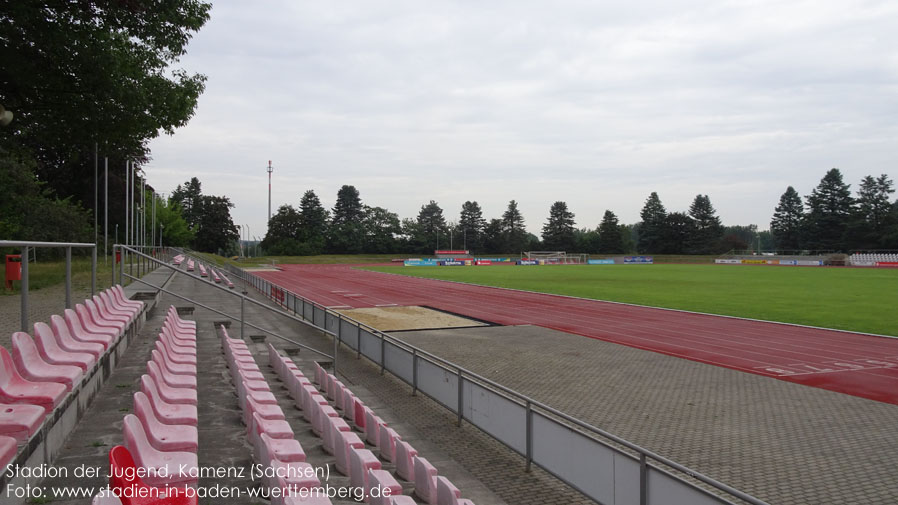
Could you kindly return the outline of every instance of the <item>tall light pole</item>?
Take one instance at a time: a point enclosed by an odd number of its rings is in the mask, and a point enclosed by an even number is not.
[[[271,215],[271,175],[273,170],[271,160],[269,160],[267,170],[269,178],[268,185],[268,221],[270,221]]]

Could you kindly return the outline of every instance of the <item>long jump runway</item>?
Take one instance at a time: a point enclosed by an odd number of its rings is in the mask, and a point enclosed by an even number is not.
[[[282,265],[283,271],[256,272],[260,276],[303,297],[333,308],[354,308],[397,305],[424,305],[503,325],[531,324],[692,360],[898,405],[898,339],[846,332],[653,308],[379,273],[355,269],[352,265]]]

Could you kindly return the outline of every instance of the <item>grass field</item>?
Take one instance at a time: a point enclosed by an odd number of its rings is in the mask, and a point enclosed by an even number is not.
[[[567,265],[561,266],[422,267],[378,266],[367,269],[414,276],[645,305],[890,335],[898,335],[898,269],[830,268],[657,264],[627,266],[623,265],[605,266]]]

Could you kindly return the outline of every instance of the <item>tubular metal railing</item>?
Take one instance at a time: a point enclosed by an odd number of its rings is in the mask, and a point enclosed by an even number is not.
[[[29,250],[36,248],[65,248],[65,308],[71,309],[71,253],[73,248],[91,248],[92,261],[91,280],[91,296],[95,295],[97,280],[97,244],[88,243],[50,242],[28,241],[14,241],[0,240],[0,248],[9,247],[22,249],[22,273],[20,299],[21,297],[21,331],[29,332]]]
[[[767,505],[766,502],[613,434],[598,428],[442,358],[298,295],[231,264],[218,264],[218,268],[225,268],[242,281],[294,314],[297,318],[334,338],[334,363],[340,343],[352,348],[352,343],[344,338],[345,328],[353,329],[357,337],[354,350],[359,358],[362,354],[381,367],[381,374],[386,370],[413,388],[412,395],[420,391],[457,414],[459,425],[466,420],[524,457],[527,470],[535,463],[556,477],[594,499],[580,480],[534,460],[534,415],[539,416],[541,422],[556,423],[558,427],[584,434],[597,443],[639,462],[638,504],[658,503],[662,498],[649,501],[649,473],[662,474],[691,489],[692,497],[678,503],[689,503],[696,495],[713,503],[733,504],[729,497],[754,505]],[[484,388],[525,410],[526,416],[524,442],[521,447],[499,437],[465,414],[464,385]],[[454,404],[419,389],[420,368],[425,363],[438,367],[447,376],[456,376],[458,403]],[[407,377],[388,366],[384,355],[388,344],[411,355],[411,377]],[[373,357],[363,350],[362,334],[368,334],[379,340],[380,352],[373,352]],[[327,330],[328,320],[335,322],[337,331]],[[704,488],[714,489],[713,493]]]

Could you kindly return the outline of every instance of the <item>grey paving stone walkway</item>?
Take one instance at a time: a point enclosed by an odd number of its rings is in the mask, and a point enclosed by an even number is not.
[[[898,406],[739,372],[538,327],[522,326],[403,332],[395,336],[518,391],[773,504],[792,505],[842,504],[871,504],[893,505],[898,503],[898,464]]]

